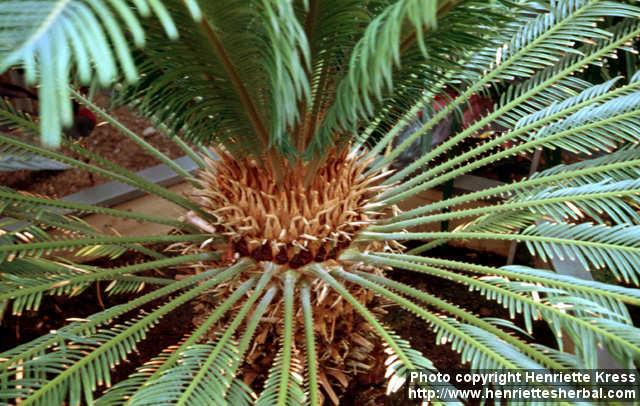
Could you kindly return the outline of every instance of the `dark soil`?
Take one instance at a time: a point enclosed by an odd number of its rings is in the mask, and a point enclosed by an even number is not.
[[[70,169],[62,171],[28,171],[24,170],[6,173],[0,173],[0,185],[53,197],[61,197],[104,182],[109,180],[100,175],[95,175],[79,169]],[[76,141],[83,147],[128,169],[136,171],[158,164],[157,160],[144,151],[141,147],[109,125],[103,124],[98,118],[98,125],[88,137]],[[120,108],[113,111],[113,115],[123,124],[139,136],[170,157],[175,158],[184,155],[183,151],[172,142],[166,135],[154,130],[149,121],[139,117],[126,108]],[[98,105],[105,107],[109,101],[102,95],[97,95],[95,100]],[[69,156],[87,162],[85,159],[71,153]]]

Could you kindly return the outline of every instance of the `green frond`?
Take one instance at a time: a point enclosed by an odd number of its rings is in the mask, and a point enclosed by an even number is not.
[[[418,368],[431,370],[435,369],[432,362],[426,358],[418,351],[412,348],[408,342],[402,339],[382,325],[371,312],[353,297],[344,286],[330,275],[330,270],[326,269],[319,265],[311,265],[312,272],[328,284],[333,289],[349,302],[364,319],[372,326],[383,341],[385,348],[385,352],[389,357],[385,363],[387,370],[385,374],[388,380],[387,389],[387,394],[394,392],[400,389],[407,379],[407,371]]]
[[[234,358],[230,371],[230,376],[235,376],[239,369],[246,353],[249,350],[252,338],[254,337],[255,331],[262,317],[267,310],[267,308],[272,301],[278,289],[274,286],[273,286],[268,289],[250,317],[248,318],[246,327],[239,342],[238,351],[238,356]],[[232,386],[223,391],[225,398],[229,403],[234,404],[233,400],[238,397],[232,393]]]
[[[556,257],[560,259],[567,257],[573,260],[579,260],[586,270],[592,266],[597,269],[606,268],[610,270],[619,278],[628,282],[633,281],[637,286],[639,283],[636,265],[640,259],[640,227],[631,225],[608,226],[585,223],[575,225],[559,223],[541,223],[524,230],[525,243],[531,252],[540,256],[543,260]]]
[[[24,310],[37,310],[44,294],[74,296],[95,281],[110,280],[125,275],[165,266],[173,266],[211,258],[211,254],[197,254],[181,256],[110,269],[104,269],[70,265],[39,259],[18,259],[4,264],[0,273],[0,303],[13,301],[13,314],[20,314]]]
[[[175,366],[165,371],[161,377],[147,385],[131,400],[131,404],[142,405],[148,405],[169,402],[176,402],[184,392],[199,371],[205,371],[206,381],[200,381],[199,390],[191,398],[191,404],[203,405],[208,404],[224,404],[221,394],[224,386],[231,384],[226,377],[228,366],[236,355],[238,345],[233,341],[228,341],[217,351],[216,362],[208,366],[206,362],[214,350],[214,345],[210,343],[204,344],[195,344],[181,352]],[[250,388],[243,387],[244,392],[239,405],[246,405],[251,404],[252,397]],[[103,401],[107,400],[106,396]]]
[[[636,130],[638,111],[638,105],[640,97],[637,93],[627,95],[616,98],[596,107],[586,108],[553,125],[548,126],[526,138],[524,142],[543,140],[544,147],[553,148],[561,148],[572,152],[590,154],[594,152],[603,151],[609,152],[619,145],[625,142],[636,143]],[[571,130],[570,137],[564,136]]]
[[[575,297],[561,290],[534,284],[492,284],[492,277],[474,278],[440,268],[409,261],[402,255],[387,256],[367,254],[360,254],[355,257],[368,263],[375,263],[446,278],[467,285],[472,290],[476,290],[491,300],[495,300],[509,310],[513,316],[517,313],[522,315],[528,331],[532,330],[532,321],[541,318],[546,321],[556,336],[558,345],[562,346],[563,331],[570,336],[579,348],[579,353],[585,365],[594,369],[597,362],[597,347],[603,344],[620,363],[625,365],[640,357],[640,348],[637,343],[638,329],[624,322],[619,321],[623,315],[614,314],[611,310],[601,306],[592,301],[579,297]]]
[[[159,217],[107,209],[91,205],[68,203],[62,201],[19,194],[8,188],[0,187],[0,213],[8,219],[19,222],[8,227],[10,231],[4,235],[5,239],[11,239],[13,243],[34,242],[39,241],[43,242],[53,240],[47,232],[54,231],[61,232],[64,237],[100,237],[104,235],[81,219],[63,210],[56,210],[52,207],[71,207],[83,209],[89,212],[114,213],[119,217],[132,218],[138,220],[159,220],[161,224],[173,225],[183,229],[193,229],[178,221],[159,218]],[[123,244],[121,247],[139,252],[157,259],[164,258],[162,254],[138,244]],[[104,251],[103,255],[119,256],[124,251],[111,246],[111,252]],[[82,249],[77,251],[78,255],[82,255]]]
[[[386,93],[376,114],[366,129],[355,139],[372,147],[371,156],[377,155],[395,139],[397,145],[403,141],[402,137],[396,138],[399,130],[409,131],[406,124],[398,126],[403,119],[414,120],[418,111],[422,111],[425,120],[437,113],[433,110],[436,95],[446,94],[447,86],[457,89],[458,83],[457,75],[464,71],[465,62],[490,44],[501,46],[511,29],[511,22],[515,19],[521,6],[499,1],[493,2],[459,1],[439,8],[437,28],[430,30],[421,43],[416,43],[415,38],[410,36],[403,41],[402,48],[403,58],[401,67],[395,70],[393,79],[394,91]],[[429,146],[428,138],[434,134],[428,133],[420,141],[425,146]],[[460,115],[459,109],[455,109],[453,114]]]
[[[275,358],[262,392],[257,400],[255,405],[264,406],[276,404],[280,406],[291,405],[301,405],[306,403],[306,395],[303,390],[302,371],[302,363],[293,352],[294,343],[293,338],[295,321],[294,316],[294,303],[295,287],[297,280],[297,275],[290,271],[284,274],[283,301],[284,299],[283,322],[280,350]]]
[[[201,324],[185,339],[176,347],[159,355],[141,367],[126,379],[108,390],[103,396],[96,401],[96,405],[128,404],[132,403],[139,404],[145,403],[156,404],[159,398],[164,398],[166,393],[166,385],[170,385],[176,397],[182,395],[182,391],[175,391],[177,381],[182,378],[177,378],[185,375],[184,386],[188,385],[194,375],[190,368],[184,369],[176,365],[184,354],[194,345],[200,341],[205,333],[219,320],[255,285],[255,279],[250,279],[237,289],[213,311],[208,316],[205,321]],[[233,357],[232,361],[237,363],[237,359]],[[235,376],[231,371],[228,376]]]
[[[135,349],[136,343],[144,339],[147,332],[153,325],[149,324],[134,331],[125,338],[118,338],[142,320],[137,318],[101,330],[74,343],[68,343],[64,347],[54,348],[54,351],[25,362],[24,366],[0,374],[0,378],[4,381],[11,376],[20,376],[23,372],[23,377],[10,382],[0,393],[3,400],[30,397],[23,402],[27,404],[62,404],[67,398],[70,405],[79,405],[83,396],[88,403],[92,402],[91,392],[99,385],[110,384],[110,369],[123,360]],[[87,352],[91,352],[105,345],[111,346],[111,350],[82,369],[74,368]],[[71,369],[77,370],[66,379],[59,379],[54,385],[46,379],[47,373],[60,373],[59,377]],[[29,396],[35,393],[39,400]]]
[[[72,251],[77,256],[94,256],[117,257],[127,250],[127,244],[143,244],[189,242],[202,242],[215,238],[210,235],[202,234],[195,235],[161,235],[139,236],[101,236],[85,238],[55,238],[47,235],[47,241],[0,245],[0,262],[9,262],[15,258],[23,258],[27,257],[36,258],[60,251]]]
[[[570,186],[579,186],[608,179],[617,180],[623,180],[637,177],[640,171],[637,167],[638,160],[640,157],[640,150],[634,145],[629,145],[621,148],[614,152],[602,156],[584,160],[569,164],[560,164],[555,166],[533,174],[530,179],[546,178],[555,176],[561,174],[568,174],[572,176],[562,180],[563,184]]]
[[[68,85],[71,80],[72,69],[77,66],[77,75],[82,84],[88,84],[94,74],[102,86],[111,85],[121,69],[128,81],[133,82],[139,77],[130,49],[131,42],[138,47],[145,45],[145,35],[139,18],[149,16],[151,9],[157,16],[170,39],[177,37],[177,30],[162,1],[143,0],[127,1],[123,0],[71,1],[50,0],[45,1],[5,1],[0,6],[0,26],[5,28],[0,36],[0,73],[17,64],[25,69],[27,80],[33,84],[38,83],[41,115],[41,131],[44,145],[57,147],[60,143],[61,129],[72,124],[72,112]],[[132,3],[136,6],[139,16],[131,8]],[[195,2],[191,1],[192,10],[197,10]]]
[[[11,216],[11,213],[7,213],[8,208],[19,210],[28,214],[30,219],[39,220],[44,217],[52,216],[56,215],[56,209],[60,209],[61,214],[67,211],[77,214],[103,214],[115,217],[129,219],[166,225],[180,229],[184,229],[190,227],[186,224],[174,219],[142,213],[122,210],[87,204],[24,194],[6,187],[0,187],[0,201],[8,203],[1,212],[6,215]],[[44,223],[49,224],[46,220]]]
[[[619,96],[626,96],[634,93],[640,88],[640,84],[633,81],[628,85],[612,90],[613,81],[600,85],[587,87],[574,97],[570,85],[566,87],[562,80],[556,87],[552,82],[550,91],[543,90],[538,96],[531,99],[517,97],[518,102],[499,107],[499,114],[491,114],[490,117],[495,118],[497,123],[504,125],[512,130],[475,148],[434,167],[420,175],[418,179],[409,181],[409,187],[442,171],[453,167],[458,164],[467,162],[484,152],[490,151],[506,142],[514,140],[551,123],[556,123],[584,108],[598,106]],[[399,180],[426,162],[426,158],[421,158],[389,179],[386,183],[391,183]],[[517,95],[528,92],[531,86],[525,86],[528,82],[524,84],[511,86],[503,94],[502,105],[507,104],[504,98],[510,101],[515,98],[514,86],[518,88]],[[484,119],[472,126],[472,130],[467,130],[461,133],[461,137],[466,137],[488,123],[490,119]],[[534,84],[540,86],[540,81],[536,80]],[[571,79],[576,82],[575,78],[570,77],[563,80]],[[523,107],[523,103],[531,104]],[[514,114],[518,115],[510,119]]]
[[[271,269],[263,273],[254,290],[230,323],[221,334],[208,355],[201,362],[199,368],[189,381],[188,385],[176,400],[176,405],[183,405],[195,403],[203,404],[223,402],[224,388],[232,385],[236,377],[230,374],[233,363],[233,357],[237,355],[237,347],[230,352],[228,346],[238,347],[232,338],[234,334],[264,290],[271,279],[275,270]],[[221,375],[220,371],[224,371]]]
[[[292,406],[305,404],[305,395],[303,389],[303,382],[301,374],[302,365],[300,361],[295,357],[285,362],[283,359],[286,348],[281,346],[269,371],[268,377],[265,383],[264,388],[254,405],[260,406],[275,405],[283,405]],[[285,385],[284,398],[281,402],[279,399],[279,388]]]
[[[640,226],[623,224],[612,226],[600,224],[583,223],[579,224],[542,222],[530,226],[520,233],[476,232],[457,231],[451,232],[435,232],[417,233],[407,232],[385,233],[363,232],[360,237],[364,240],[459,239],[488,239],[518,241],[525,242],[531,253],[540,256],[545,262],[549,258],[557,257],[561,260],[566,257],[573,260],[578,260],[587,270],[591,265],[597,269],[607,268],[612,271],[616,277],[625,281],[640,284],[635,264],[640,260],[639,234]]]
[[[156,195],[187,209],[193,210],[204,216],[208,216],[201,208],[185,197],[166,188],[150,181],[118,164],[106,159],[99,154],[93,152],[83,147],[77,143],[69,143],[65,142],[65,146],[71,151],[80,155],[96,163],[101,168],[111,174],[109,177],[113,179],[133,186],[148,193]]]
[[[300,288],[300,297],[304,320],[306,367],[308,371],[307,376],[307,382],[309,397],[309,405],[314,406],[319,405],[319,389],[317,373],[318,361],[318,356],[316,347],[313,318],[310,289],[309,285],[306,283]]]
[[[640,151],[632,146],[623,148],[613,153],[599,157],[567,165],[559,165],[534,174],[528,179],[457,196],[427,204],[397,215],[386,223],[394,223],[446,208],[469,202],[480,201],[496,197],[504,197],[523,196],[541,191],[546,189],[557,190],[564,188],[577,188],[600,182],[623,182],[635,179],[640,175]],[[475,231],[493,231],[521,229],[525,227],[538,217],[532,213],[489,213],[479,219]],[[487,224],[497,228],[486,228]]]
[[[551,303],[571,309],[577,317],[584,321],[590,322],[597,327],[598,332],[594,335],[587,333],[583,327],[575,324],[564,327],[563,331],[575,345],[575,352],[588,368],[596,368],[598,364],[598,358],[594,348],[604,347],[620,365],[627,367],[633,365],[633,360],[638,358],[638,329],[630,325],[615,314],[607,309],[600,307],[588,300],[572,296],[566,296],[564,293],[557,295],[550,291],[546,298]],[[623,339],[624,343],[613,342],[605,336],[615,335]],[[563,348],[560,338],[557,341],[559,348]]]
[[[6,135],[0,133],[0,148],[2,148],[4,153],[10,154],[27,152],[36,154],[81,169],[89,171],[140,189],[152,194],[159,196],[182,207],[201,212],[200,208],[192,202],[185,198],[161,186],[154,184],[100,156],[87,150],[76,144],[65,143],[70,149],[86,157],[97,160],[101,165],[105,165],[107,169],[78,160],[69,157],[61,153],[27,143]]]
[[[1,198],[0,199],[5,201],[0,201],[0,214],[9,218],[23,222],[24,226],[14,226],[10,228],[11,232],[5,235],[7,236],[27,232],[34,234],[42,234],[40,239],[45,240],[46,229],[57,229],[69,234],[80,236],[97,235],[98,233],[94,228],[81,219],[71,215],[42,210],[35,212],[28,206],[9,202]],[[14,192],[5,192],[6,188],[0,186],[0,193],[5,193],[9,195],[18,194]]]
[[[310,67],[310,53],[309,46],[303,26],[298,20],[291,2],[269,0],[261,2],[264,8],[262,12],[263,18],[267,21],[265,25],[266,43],[271,45],[268,56],[269,64],[265,68],[270,74],[272,115],[269,142],[285,154],[293,147],[294,142],[287,133],[300,118],[299,103],[309,99],[311,90],[307,72]]]
[[[564,369],[584,369],[584,364],[573,354],[561,351],[541,345],[536,343],[532,343],[531,346],[545,353],[545,355],[552,359],[556,362],[562,365]]]
[[[451,49],[457,49],[461,46],[464,50],[461,54],[471,52],[470,56],[462,59],[462,55],[455,55],[461,60],[453,60],[444,70],[440,78],[429,78],[418,86],[425,91],[423,96],[412,104],[405,107],[407,111],[403,118],[392,120],[393,125],[385,130],[386,134],[371,147],[371,156],[375,156],[390,146],[400,131],[407,129],[409,122],[414,119],[418,111],[430,109],[430,104],[434,102],[435,96],[444,92],[447,85],[455,88],[459,87],[457,83],[464,77],[467,65],[483,64],[488,65],[495,60],[496,50],[500,48],[541,12],[547,11],[542,4],[536,4],[536,12],[532,13],[530,8],[523,2],[512,3],[506,2],[511,9],[504,12],[501,17],[495,15],[495,9],[479,7],[477,3],[471,2],[469,8],[462,8],[462,14],[472,14],[479,12],[498,21],[507,20],[501,24],[493,23],[486,27],[482,18],[477,22],[469,27],[465,23],[466,18],[452,21],[454,25],[459,25],[463,27],[463,35],[451,35],[453,41],[463,41],[459,46]],[[457,112],[459,107],[467,101],[460,99],[452,105],[444,106],[444,111],[433,112],[428,118],[427,122],[423,123],[419,134],[408,134],[409,139],[398,139],[397,146],[378,162],[374,169],[390,162],[408,149],[418,137],[424,137],[444,118],[449,114]],[[379,126],[380,117],[376,117],[369,128],[363,134],[361,138],[368,139],[373,131]],[[443,36],[446,41],[449,37],[446,28],[447,24],[443,22],[435,34],[444,26],[444,31],[432,37],[437,44]],[[478,46],[468,47],[463,44],[475,44],[480,38],[484,39]],[[475,72],[472,82],[482,79]],[[426,57],[429,61],[433,51]],[[442,51],[436,45],[436,52]],[[445,54],[442,59],[447,60],[445,47]],[[427,36],[426,41],[430,40],[432,36]],[[394,101],[404,105],[400,100]],[[490,35],[485,36],[488,31]]]
[[[399,67],[401,60],[400,46],[407,33],[403,28],[403,24],[408,21],[422,48],[422,52],[426,53],[424,46],[424,30],[435,28],[438,2],[432,1],[425,3],[419,0],[403,0],[391,4],[375,17],[367,27],[351,54],[347,74],[337,86],[335,101],[330,109],[322,131],[330,132],[339,127],[346,128],[352,127],[358,119],[373,115],[373,104],[382,98],[382,91],[392,88],[393,67]],[[319,152],[327,148],[323,144],[332,140],[321,132],[314,137],[312,148]]]
[[[129,275],[118,277],[109,283],[104,290],[108,295],[121,295],[137,293],[141,292],[147,285],[158,285],[162,286],[172,284],[175,280],[166,278],[145,277]]]
[[[634,305],[640,304],[640,290],[564,275],[552,271],[521,266],[507,266],[500,268],[491,267],[444,259],[403,254],[402,255],[383,253],[376,253],[379,257],[396,258],[408,261],[419,263],[482,275],[500,276],[512,280],[516,280],[538,285],[552,287],[578,295],[586,297],[604,307],[612,307],[615,303],[615,310],[621,314],[626,314],[626,307],[620,303],[628,303]]]
[[[191,175],[167,156],[156,148],[147,142],[141,137],[136,134],[111,115],[106,112],[76,91],[72,89],[71,92],[74,98],[84,105],[88,107],[100,117],[104,119],[121,133],[128,137],[141,147],[145,151],[169,167],[173,171],[184,179],[190,181],[196,188],[200,185],[193,181]]]
[[[559,88],[547,95],[543,94],[542,100],[538,100],[539,96],[527,101],[527,105],[513,109],[499,119],[501,124],[508,128],[513,128],[514,130],[531,125],[537,122],[541,122],[538,127],[547,123],[563,118],[585,106],[595,104],[621,94],[628,94],[638,88],[637,82],[633,82],[626,86],[616,89],[612,92],[613,87],[620,81],[620,78],[615,78],[600,84],[593,85],[586,83],[587,87],[579,93],[577,95],[552,101],[548,106],[539,108],[548,104],[548,100],[544,99],[561,97],[566,91],[562,92]],[[512,97],[510,93],[517,92],[522,92],[522,88],[526,89],[525,84],[518,87],[509,87],[503,96],[503,99],[500,104],[504,105],[506,100]],[[573,78],[574,82],[579,79]]]
[[[640,33],[640,9],[630,2],[599,0],[504,0],[288,1],[106,0],[24,1],[6,0],[0,7],[0,71],[13,67],[24,69],[30,85],[40,86],[40,115],[35,119],[4,101],[0,107],[0,155],[23,160],[35,155],[119,181],[205,216],[196,202],[157,185],[69,140],[55,138],[72,117],[69,101],[72,96],[188,181],[198,183],[172,160],[72,88],[76,80],[94,87],[114,84],[115,101],[139,110],[202,168],[218,153],[269,169],[278,178],[299,163],[308,181],[324,161],[348,152],[366,159],[368,168],[354,176],[375,176],[363,212],[372,223],[358,222],[347,249],[339,244],[331,260],[313,261],[299,269],[249,259],[230,243],[230,266],[176,279],[141,275],[151,269],[208,263],[223,253],[165,256],[150,249],[150,244],[190,243],[206,245],[224,236],[204,234],[177,219],[44,198],[0,187],[0,263],[0,311],[22,312],[38,309],[46,295],[74,295],[99,280],[108,294],[131,294],[132,299],[0,354],[0,403],[121,405],[150,404],[319,404],[326,357],[315,330],[323,315],[314,312],[323,295],[330,294],[378,337],[387,357],[388,393],[399,390],[413,369],[435,370],[433,363],[380,321],[359,291],[375,303],[392,304],[423,320],[436,334],[436,345],[448,344],[473,368],[581,369],[598,367],[598,351],[603,348],[624,368],[640,360],[640,334],[627,307],[640,305],[640,290],[519,266],[494,267],[416,255],[451,240],[496,240],[523,244],[543,260],[575,260],[588,271],[606,267],[620,280],[639,284],[640,244],[640,138],[640,72],[631,75],[633,60],[627,60],[628,80],[618,77],[591,84],[583,73],[632,48]],[[94,400],[100,386],[111,386],[111,373],[168,313],[228,285],[213,309],[194,329]],[[469,193],[449,193],[454,179],[515,156],[545,149],[560,150],[580,162],[549,168],[509,183]],[[505,307],[512,320],[482,318],[459,305],[386,276],[402,272],[417,272],[456,283]],[[262,326],[280,342],[260,395],[238,378]],[[185,235],[104,236],[77,216],[94,213],[169,226]],[[81,256],[117,256],[134,249],[155,260],[111,268],[75,264],[54,255],[66,251]],[[395,205],[435,188],[445,188],[442,199],[397,214]],[[559,350],[530,342],[535,321],[547,322]],[[397,254],[388,247],[407,240],[424,241],[419,247]],[[73,158],[35,143],[38,132],[44,134],[46,143],[63,145]],[[460,226],[433,231],[419,226],[462,220]],[[564,352],[567,339],[573,343],[573,355]],[[438,133],[446,125],[452,134]]]
[[[62,343],[66,339],[92,333],[98,327],[110,322],[120,316],[155,300],[216,275],[221,270],[215,269],[183,279],[134,299],[124,304],[114,306],[99,313],[92,315],[81,321],[75,321],[58,329],[55,333],[50,333],[27,343],[20,345],[0,354],[0,370],[4,370],[9,367],[37,356],[49,348]]]
[[[361,277],[339,270],[335,273],[340,277],[363,286],[394,302],[427,322],[437,333],[436,342],[443,343],[452,342],[452,348],[461,354],[463,362],[471,362],[471,369],[540,369],[541,365],[524,355],[511,345],[494,335],[476,327],[476,331],[469,325],[462,324],[451,318],[443,317],[424,308],[383,287],[376,283]],[[483,331],[484,335],[477,332]]]
[[[46,356],[36,358],[22,366],[17,367],[19,372],[13,371],[5,372],[0,382],[6,382],[9,376],[19,376],[22,371],[27,378],[9,382],[10,390],[6,392],[15,395],[12,390],[19,389],[18,397],[25,398],[24,404],[58,404],[67,399],[71,405],[78,405],[82,396],[88,404],[93,402],[92,391],[101,383],[109,384],[109,370],[135,348],[135,344],[146,337],[146,332],[168,313],[219,283],[237,274],[245,265],[241,263],[219,273],[213,278],[168,301],[153,311],[136,319],[121,325],[112,326],[80,340],[77,345],[66,345]],[[42,374],[49,371],[57,374],[52,379],[42,380]],[[66,360],[71,362],[67,365],[60,364]],[[30,379],[32,372],[36,379]],[[79,352],[74,357],[74,350]]]
[[[547,368],[554,369],[562,368],[562,365],[557,363],[554,359],[547,356],[545,352],[528,344],[496,327],[494,325],[501,327],[507,326],[511,329],[518,330],[517,326],[506,320],[498,319],[494,320],[482,319],[463,309],[453,304],[447,302],[432,295],[409,286],[392,280],[363,272],[357,272],[358,276],[386,287],[415,298],[427,304],[437,307],[439,311],[445,312],[457,317],[466,323],[482,329],[495,336],[513,348],[523,353],[539,364]]]
[[[309,46],[290,2],[276,2],[269,0],[257,0],[248,2],[236,1],[201,3],[202,21],[197,29],[184,30],[179,41],[168,44],[157,26],[148,27],[149,45],[144,52],[138,55],[138,64],[145,77],[133,87],[125,88],[122,94],[122,101],[135,103],[142,111],[167,125],[173,133],[184,129],[184,137],[189,140],[202,141],[212,144],[223,143],[231,153],[259,156],[272,146],[286,155],[294,151],[289,131],[299,118],[298,104],[310,96],[310,85],[306,74],[309,63]],[[188,18],[182,6],[173,0],[170,8],[176,20],[183,21]]]
[[[638,223],[640,216],[636,211],[639,203],[640,181],[635,179],[612,183],[608,182],[599,182],[576,187],[554,187],[527,193],[519,192],[517,196],[503,203],[475,208],[456,210],[446,213],[423,216],[379,226],[372,226],[368,230],[385,232],[406,229],[420,225],[453,219],[477,216],[482,215],[477,220],[464,227],[464,231],[470,231],[469,227],[474,227],[472,231],[488,231],[487,225],[495,224],[503,229],[507,224],[514,229],[523,228],[530,225],[540,218],[545,218],[558,222],[582,220],[587,217],[602,224],[609,220],[616,224],[631,224]],[[502,218],[505,214],[513,217],[509,220]],[[515,228],[514,220],[518,221],[519,228]]]
[[[460,79],[470,85],[462,94],[431,118],[417,131],[406,139],[381,161],[388,164],[410,146],[418,137],[422,136],[456,108],[467,101],[470,96],[480,91],[488,85],[502,81],[522,77],[527,78],[538,70],[548,67],[554,67],[563,56],[575,53],[573,43],[587,43],[595,39],[606,37],[606,32],[597,28],[582,30],[576,28],[583,24],[597,27],[600,15],[624,16],[638,12],[636,7],[625,5],[619,8],[607,7],[606,2],[590,1],[576,1],[576,2],[557,4],[547,12],[539,14],[536,18],[522,18],[520,27],[504,46],[489,45],[487,50],[478,52],[464,68],[464,74]],[[404,174],[409,174],[417,168],[445,151],[498,116],[495,113],[503,109],[498,109],[480,121],[482,125],[478,123],[448,140],[404,170]],[[509,102],[508,107],[515,107],[541,90],[540,85],[547,87],[567,76],[567,74],[555,74],[552,79],[539,84],[536,92],[530,90],[521,94],[514,98],[519,103]]]
[[[596,45],[590,46],[575,57],[572,53],[560,63],[545,70],[540,78],[535,77],[519,87],[525,89],[518,92],[513,92],[508,101],[474,123],[461,132],[450,138],[387,180],[387,183],[403,179],[439,155],[473,135],[478,131],[528,100],[553,89],[576,72],[606,56],[640,34],[640,29],[636,23],[624,22],[617,26],[610,38],[601,41]],[[472,170],[522,152],[529,152],[536,148],[544,147],[545,142],[560,144],[568,147],[574,139],[569,132],[560,132],[552,134],[543,141],[539,139],[529,141],[507,150],[498,152],[480,159],[471,159],[500,145],[519,134],[524,133],[524,128],[517,131],[510,132],[486,142],[478,148],[450,160],[406,181],[394,191],[395,195],[387,200],[391,203],[436,186]],[[381,161],[379,165],[390,162],[409,146],[404,143],[416,138],[435,125],[446,116],[443,112],[456,107],[460,103],[465,101],[481,88],[476,88],[478,82],[445,107],[432,118]],[[458,169],[442,173],[439,177],[433,177],[445,169],[452,168],[455,164],[468,162]],[[591,135],[600,130],[597,124],[590,126],[585,124],[584,130],[590,131]],[[632,113],[618,115],[617,119],[621,122],[632,120]],[[630,105],[617,106],[618,113],[624,111]],[[583,136],[588,144],[589,134],[577,134],[577,137]],[[547,100],[547,106],[558,99]],[[623,134],[618,140],[626,139],[627,135]],[[574,96],[570,93],[566,97]],[[498,65],[498,69],[504,65]],[[605,110],[600,113],[606,114]],[[396,193],[403,190],[406,192]]]
[[[432,96],[442,90],[443,80],[464,67],[461,62],[473,51],[485,46],[492,41],[492,36],[504,28],[510,12],[500,7],[501,2],[495,2],[491,4],[471,1],[446,1],[436,2],[403,1],[390,4],[378,12],[353,48],[345,75],[340,77],[336,87],[336,93],[322,124],[312,140],[307,152],[310,157],[318,154],[334,142],[355,138],[364,141],[363,137],[354,136],[360,120],[374,118],[374,124],[366,133],[374,132],[384,134],[389,125],[417,103],[426,98],[426,94]],[[452,54],[460,59],[452,59]]]
[[[12,313],[19,315],[24,311],[37,310],[40,306],[44,294],[73,296],[81,293],[91,282],[73,282],[74,276],[85,275],[87,271],[77,268],[63,266],[52,262],[41,260],[27,260],[19,259],[4,265],[0,277],[1,282],[0,289],[0,302],[6,302],[12,299]]]
[[[164,349],[156,356],[152,358],[141,366],[132,374],[126,379],[107,389],[106,393],[95,401],[95,405],[124,405],[131,396],[137,390],[143,385],[154,372],[158,370],[158,365],[165,365],[171,357],[179,358],[176,354],[183,343],[182,341],[174,345],[172,345]]]
[[[604,182],[575,187],[551,188],[527,195],[520,193],[518,197],[512,199],[515,205],[523,204],[529,211],[516,211],[506,214],[509,218],[499,219],[502,210],[497,206],[493,213],[478,218],[463,228],[467,231],[515,231],[523,229],[542,218],[550,219],[556,222],[579,221],[587,217],[601,224],[638,224],[638,216],[636,212],[638,191],[633,189],[632,185],[636,181],[629,180],[614,183]],[[458,214],[465,215],[466,211],[462,210]],[[542,200],[535,200],[541,196]],[[504,205],[509,206],[511,202]]]

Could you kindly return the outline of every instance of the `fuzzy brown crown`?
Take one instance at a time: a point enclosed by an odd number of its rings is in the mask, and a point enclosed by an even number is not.
[[[195,191],[193,197],[202,208],[219,219],[218,223],[210,224],[190,212],[188,219],[205,231],[229,236],[232,250],[240,256],[250,256],[259,261],[273,261],[279,264],[288,264],[290,268],[297,268],[313,261],[320,262],[337,257],[338,253],[349,245],[358,231],[375,220],[377,213],[367,210],[367,206],[381,187],[375,185],[380,176],[364,175],[368,162],[356,154],[333,153],[326,158],[323,164],[314,169],[305,163],[287,164],[279,179],[272,169],[260,166],[252,159],[238,160],[223,154],[219,161],[207,161],[207,169],[200,172],[199,179],[203,189]],[[305,186],[305,175],[312,170],[316,173]]]

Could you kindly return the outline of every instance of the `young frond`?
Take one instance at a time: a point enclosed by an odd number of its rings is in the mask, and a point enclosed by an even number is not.
[[[401,50],[404,32],[402,27],[407,19],[413,28],[409,35],[415,35],[423,53],[427,52],[424,43],[424,31],[436,28],[437,2],[425,2],[413,0],[404,0],[393,3],[386,8],[370,23],[352,52],[347,75],[338,83],[334,104],[328,111],[325,126],[320,129],[321,133],[315,136],[311,147],[319,151],[326,149],[324,144],[331,139],[321,131],[332,132],[338,127],[351,128],[362,117],[372,116],[374,112],[374,103],[382,98],[382,92],[393,87],[392,76],[393,69],[401,64]]]

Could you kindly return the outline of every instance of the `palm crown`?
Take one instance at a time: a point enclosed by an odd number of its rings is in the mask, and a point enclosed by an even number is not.
[[[109,370],[150,334],[165,315],[185,303],[200,303],[199,327],[94,401],[101,404],[143,404],[161,402],[184,404],[319,404],[323,398],[335,399],[341,380],[334,371],[364,372],[376,361],[372,349],[380,345],[388,356],[389,391],[399,389],[411,369],[435,366],[379,320],[381,307],[392,303],[412,312],[438,333],[438,344],[450,343],[473,368],[596,368],[598,345],[603,345],[622,366],[631,366],[640,357],[640,338],[625,304],[640,304],[640,291],[522,266],[490,267],[430,256],[429,249],[450,240],[518,240],[543,259],[570,257],[588,269],[607,268],[621,281],[638,284],[640,229],[638,223],[640,99],[638,75],[591,84],[576,74],[629,47],[640,32],[640,8],[616,1],[323,0],[293,1],[180,1],[124,0],[0,2],[0,67],[21,66],[28,80],[39,83],[40,117],[36,120],[5,104],[0,123],[17,131],[0,135],[5,154],[35,153],[130,184],[184,208],[184,216],[177,219],[31,196],[4,188],[0,192],[3,214],[18,221],[0,236],[0,302],[16,313],[38,308],[45,294],[73,295],[97,281],[111,281],[120,293],[133,293],[144,283],[158,288],[0,354],[0,399],[39,404],[92,403],[96,386],[110,381]],[[69,98],[86,105],[193,184],[193,193],[183,196],[147,181],[59,136],[61,128],[70,123]],[[395,205],[477,169],[512,156],[544,148],[566,150],[582,158],[578,162],[551,168],[515,182],[452,197],[400,212]],[[527,343],[509,320],[484,319],[463,308],[388,277],[401,269],[456,281],[504,305],[531,333],[533,320],[545,320],[557,338],[558,349]],[[110,84],[117,80],[116,98],[155,120],[201,168],[196,179],[67,84]],[[488,93],[501,96],[491,110],[474,118],[456,134],[422,151],[402,168],[395,163],[421,139],[432,137],[437,126],[476,97]],[[104,235],[67,212],[103,214],[172,227],[168,235],[134,236]],[[115,268],[89,266],[54,257],[61,250],[73,250],[76,257],[117,256],[137,250],[146,262]],[[261,392],[240,380],[248,353],[276,351]],[[46,146],[63,145],[97,164],[87,163],[23,138],[39,132]],[[176,267],[184,276],[176,280],[135,275],[163,267]],[[499,127],[471,149],[448,154],[490,126]],[[452,230],[429,227],[451,219],[462,223]],[[563,334],[575,343],[575,353],[562,352]],[[425,241],[408,252],[400,242],[410,240]],[[451,96],[436,109],[433,101],[447,92]],[[275,325],[264,322],[265,315],[279,318]],[[605,29],[603,16],[617,22]],[[340,347],[350,349],[338,357],[332,356]],[[336,323],[345,330],[334,336]],[[214,305],[202,300],[214,295]],[[485,201],[479,209],[468,204]],[[270,347],[263,337],[279,343]],[[424,114],[416,127],[416,113]]]

